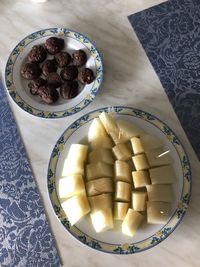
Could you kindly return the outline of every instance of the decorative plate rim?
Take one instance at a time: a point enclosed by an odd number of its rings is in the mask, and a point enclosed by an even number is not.
[[[94,110],[82,116],[71,124],[63,133],[55,144],[50,157],[47,174],[47,186],[49,199],[57,218],[68,232],[82,243],[92,248],[102,252],[124,255],[138,253],[154,247],[167,238],[176,228],[182,220],[188,207],[191,195],[192,181],[192,176],[190,163],[184,147],[172,129],[161,120],[155,116],[147,112],[132,107],[120,106],[115,106],[111,107],[105,107]],[[183,186],[181,196],[175,211],[167,223],[158,231],[146,239],[137,242],[126,244],[111,244],[97,240],[80,231],[76,226],[70,226],[69,222],[66,218],[60,204],[56,193],[55,176],[54,176],[59,155],[62,150],[63,146],[68,139],[76,130],[99,114],[104,111],[109,112],[113,114],[130,115],[144,120],[150,123],[159,129],[167,138],[172,144],[176,150],[179,157],[182,168],[183,178]],[[57,198],[57,203],[60,205],[55,205],[54,198]]]
[[[25,111],[37,117],[54,119],[59,118],[63,118],[74,114],[82,110],[88,106],[92,102],[96,96],[102,83],[104,70],[103,61],[101,56],[98,50],[93,42],[87,37],[83,34],[68,28],[55,27],[53,28],[48,28],[36,31],[28,35],[19,42],[14,48],[10,54],[7,61],[5,69],[5,83],[8,90],[9,94],[14,102],[21,108]],[[15,62],[20,54],[26,46],[37,39],[47,36],[51,36],[52,35],[57,36],[61,36],[72,37],[78,41],[86,46],[93,56],[97,70],[97,76],[95,80],[94,84],[88,93],[86,97],[81,100],[77,105],[71,108],[66,108],[66,110],[60,111],[43,111],[33,107],[26,103],[20,96],[17,91],[13,82],[12,73],[13,73],[13,69]]]

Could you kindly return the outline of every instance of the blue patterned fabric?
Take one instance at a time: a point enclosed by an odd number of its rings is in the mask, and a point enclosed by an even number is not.
[[[9,105],[7,99],[5,91],[0,80],[0,267],[55,267],[60,266],[59,259],[53,238],[51,234],[45,213],[36,186],[26,155],[24,148],[22,143]]]
[[[200,159],[200,0],[172,0],[129,16],[129,20],[139,39],[162,84],[167,95],[179,119],[181,124],[199,159]]]

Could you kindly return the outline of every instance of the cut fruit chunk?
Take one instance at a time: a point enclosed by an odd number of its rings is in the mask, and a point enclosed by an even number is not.
[[[110,193],[104,193],[104,194],[88,197],[88,202],[89,200],[90,206],[92,211],[104,209],[108,208],[112,208],[113,204],[112,203],[112,194]]]
[[[139,154],[144,153],[144,149],[142,144],[140,138],[134,137],[131,138],[131,143],[134,155],[135,155]]]
[[[171,163],[171,159],[168,152],[170,150],[159,149],[156,149],[146,152],[146,156],[149,163],[150,167],[155,167],[160,166],[167,165]]]
[[[92,212],[90,215],[92,223],[92,224],[94,228],[97,233],[106,231],[113,228],[113,221],[112,210],[111,208],[107,208],[107,209],[100,210]]]
[[[107,177],[113,177],[114,175],[114,173],[113,166],[109,164],[103,162],[99,162],[97,163],[93,163],[86,165],[86,176],[87,180],[98,179],[96,178]]]
[[[152,184],[172,184],[176,182],[175,175],[175,174],[172,167],[170,166],[163,166],[161,167],[160,167],[149,169],[150,176]]]
[[[127,213],[128,209],[130,205],[129,203],[121,202],[115,202],[114,205],[114,219],[117,220],[124,220],[125,217]]]
[[[74,174],[79,174],[83,176],[84,176],[84,162],[79,162],[75,160],[71,160],[67,158],[64,163],[64,166],[62,172],[62,176],[68,176]]]
[[[120,131],[120,132],[125,140],[126,140],[125,142],[129,141],[132,137],[139,137],[143,132],[143,130],[134,125],[132,122],[125,120],[123,120],[117,119],[116,122],[117,125]]]
[[[139,188],[144,187],[147,185],[151,184],[149,175],[148,171],[142,170],[138,171],[133,171],[132,173],[133,183],[135,188]]]
[[[76,144],[72,144],[69,149],[68,156],[67,154],[67,159],[69,159],[69,161],[84,162],[86,161],[87,157],[88,149],[88,145]]]
[[[115,162],[114,168],[115,176],[115,180],[118,181],[123,181],[128,183],[132,183],[131,174],[131,169],[129,164],[123,161],[117,160]]]
[[[172,188],[171,185],[147,185],[146,188],[147,188],[147,192],[149,201],[159,201],[168,202],[172,202],[173,200]]]
[[[128,183],[120,181],[117,181],[115,184],[115,200],[118,201],[122,201],[129,202],[131,198],[131,190],[132,186]]]
[[[122,233],[129,236],[133,237],[135,234],[140,225],[141,225],[144,218],[144,216],[138,212],[133,210],[129,208],[127,213],[122,224]]]
[[[85,187],[83,179],[81,175],[75,175],[77,174],[73,175],[72,175],[59,179],[58,192],[59,197],[62,198],[68,198],[74,195],[80,194],[81,193],[85,193]]]
[[[97,149],[89,153],[88,160],[89,158],[89,163],[106,162],[104,163],[110,164],[114,164],[114,162],[115,160],[111,149],[101,148],[99,149]]]
[[[112,178],[102,178],[98,179],[92,180],[86,183],[86,188],[88,197],[89,196],[93,196],[98,195],[104,193],[112,193],[113,191],[113,182]]]
[[[100,149],[98,148],[103,148],[112,149],[113,145],[114,146],[113,142],[111,138],[107,136],[108,137],[103,137],[99,138],[101,137],[95,139],[91,141],[90,146],[91,144],[91,150]]]
[[[133,191],[132,194],[132,208],[137,211],[145,211],[146,209],[146,208],[147,192],[137,191]]]
[[[166,224],[168,220],[171,207],[170,203],[162,202],[147,202],[147,222],[150,224]]]
[[[160,141],[157,137],[150,135],[146,134],[144,135],[143,135],[139,138],[141,138],[141,142],[145,151],[147,151],[158,148],[161,148],[163,145],[161,141],[161,139]]]
[[[88,213],[90,212],[90,207],[88,201],[88,200],[85,194],[80,194],[75,196],[74,196],[65,201],[61,204],[64,211],[71,225],[73,225],[76,223],[84,216]]]
[[[94,118],[89,128],[88,135],[88,142],[92,142],[92,141],[97,139],[99,138],[103,138],[108,136],[103,125],[102,124],[99,118]]]
[[[140,154],[138,155],[132,157],[132,158],[135,168],[137,171],[141,170],[145,170],[149,168],[149,165],[146,157],[145,154]]]
[[[123,143],[124,144],[118,144],[112,148],[112,150],[116,158],[116,159],[124,161],[128,161],[132,156],[131,150],[128,145]]]
[[[102,112],[99,116],[99,120],[100,118],[101,122],[103,125],[107,133],[110,134],[112,132],[119,132],[118,126],[117,125],[115,121],[112,116],[105,112]]]

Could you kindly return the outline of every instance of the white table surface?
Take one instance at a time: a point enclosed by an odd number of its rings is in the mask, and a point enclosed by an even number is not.
[[[29,0],[0,0],[0,70],[3,75],[7,58],[15,45],[28,34],[41,29],[52,27],[65,27],[73,29],[85,34],[95,42],[104,60],[105,72],[105,78],[99,93],[94,102],[85,109],[77,114],[67,118],[52,120],[45,120],[32,116],[20,109],[17,105],[10,101],[39,189],[60,254],[64,266],[69,267],[85,266],[90,267],[111,267],[115,266],[132,267],[167,267],[171,266],[176,267],[200,267],[200,181],[199,177],[200,169],[199,161],[193,151],[160,83],[160,82],[127,19],[128,15],[162,2],[161,0],[101,0],[97,1],[87,0],[50,0],[44,4],[33,3]],[[91,110],[104,106],[120,104],[142,109],[155,115],[164,121],[175,131],[185,147],[191,162],[193,174],[193,186],[190,206],[183,221],[171,236],[157,246],[147,251],[133,255],[125,256],[112,255],[99,252],[84,246],[67,233],[56,218],[49,201],[46,183],[47,169],[50,154],[56,141],[67,126],[80,116]]]

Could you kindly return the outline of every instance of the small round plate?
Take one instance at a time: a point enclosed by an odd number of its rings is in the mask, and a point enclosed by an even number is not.
[[[192,178],[190,166],[188,158],[180,141],[173,131],[163,122],[154,116],[146,112],[129,107],[114,106],[110,108],[102,108],[91,112],[83,116],[70,125],[58,140],[51,154],[48,170],[48,189],[51,203],[58,218],[65,228],[70,233],[81,242],[92,248],[105,252],[119,254],[130,254],[143,251],[157,245],[172,233],[181,221],[186,211],[190,199]],[[86,139],[89,127],[93,118],[97,118],[102,111],[110,113],[116,118],[124,119],[129,121],[142,129],[147,133],[151,134],[159,138],[163,143],[165,149],[170,151],[170,155],[172,159],[172,163],[176,176],[176,183],[172,186],[174,199],[170,216],[166,225],[152,225],[144,223],[133,238],[123,235],[120,230],[111,230],[101,233],[96,233],[92,226],[89,216],[85,216],[82,220],[75,225],[71,226],[65,215],[58,198],[56,189],[58,180],[59,180],[65,159],[69,148],[72,143],[83,143]]]
[[[86,37],[80,33],[64,28],[50,28],[33,33],[24,38],[13,50],[8,59],[5,71],[5,81],[10,95],[17,105],[21,107],[24,110],[35,116],[46,118],[60,118],[72,115],[81,110],[91,103],[95,97],[99,89],[103,79],[103,63],[100,55],[94,44]],[[65,39],[65,46],[64,50],[67,50],[70,54],[75,50],[81,49],[85,51],[88,59],[85,66],[92,69],[96,78],[92,83],[80,88],[80,93],[74,98],[69,100],[65,100],[60,97],[58,101],[51,105],[47,105],[40,100],[38,96],[31,95],[31,94],[28,88],[28,82],[20,76],[20,69],[22,65],[26,60],[26,56],[34,45],[40,44],[44,44],[47,38],[54,36]],[[52,56],[48,56],[49,59],[54,57]]]

